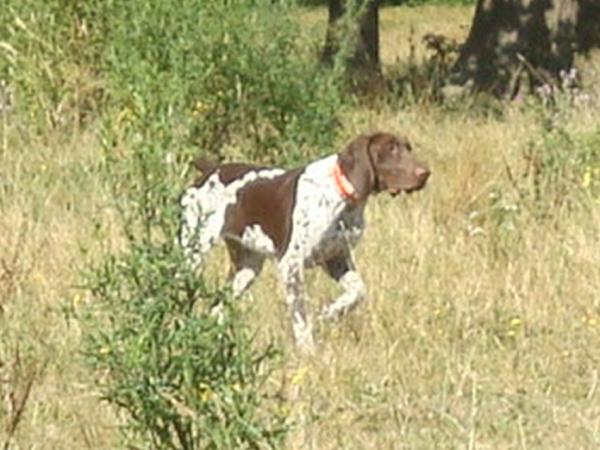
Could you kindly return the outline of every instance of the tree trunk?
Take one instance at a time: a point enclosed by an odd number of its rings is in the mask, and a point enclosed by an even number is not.
[[[580,0],[580,5],[576,33],[577,31],[577,49],[581,52],[587,52],[593,48],[600,47],[600,0]]]
[[[453,70],[452,84],[459,84],[476,91],[488,91],[498,95],[512,96],[524,88],[529,89],[534,85],[558,83],[560,71],[567,71],[573,66],[574,54],[578,49],[589,50],[597,38],[600,19],[598,0],[478,0],[471,29]]]
[[[337,55],[342,51],[343,63],[350,78],[356,80],[362,80],[380,76],[379,39],[379,6],[380,0],[328,0],[328,25],[322,57],[323,61],[332,65]],[[347,13],[356,13],[356,17],[345,17]]]

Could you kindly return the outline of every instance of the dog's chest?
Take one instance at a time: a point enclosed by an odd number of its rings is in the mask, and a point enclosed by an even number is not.
[[[336,255],[343,254],[349,248],[353,247],[360,239],[364,230],[364,222],[362,214],[342,214],[339,218],[332,223],[321,236],[317,243],[310,250],[310,255],[306,261],[306,265],[312,265],[322,263],[327,260]]]
[[[309,172],[306,177],[299,180],[296,202],[293,215],[292,235],[290,241],[289,253],[302,258],[306,266],[318,264],[344,251],[346,247],[355,245],[360,238],[364,229],[363,204],[350,209],[347,202],[341,198],[335,190],[323,188],[319,183],[315,183]]]

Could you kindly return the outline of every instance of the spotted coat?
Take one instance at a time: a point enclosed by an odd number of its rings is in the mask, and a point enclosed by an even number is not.
[[[319,265],[341,286],[343,293],[323,310],[319,317],[323,319],[338,319],[357,306],[366,297],[366,289],[352,259],[351,248],[358,242],[365,228],[364,211],[369,195],[385,190],[394,195],[400,192],[411,192],[423,187],[429,175],[427,167],[412,157],[408,140],[386,133],[360,135],[342,152],[316,160],[303,167],[292,170],[259,167],[246,164],[200,165],[205,175],[182,195],[182,224],[179,240],[190,263],[194,268],[200,267],[207,252],[221,238],[226,242],[233,268],[230,276],[234,295],[240,296],[259,274],[266,256],[276,261],[291,316],[294,337],[300,348],[311,350],[314,344],[311,321],[305,297],[304,269]]]

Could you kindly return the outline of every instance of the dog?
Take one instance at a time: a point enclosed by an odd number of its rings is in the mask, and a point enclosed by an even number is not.
[[[370,195],[386,192],[394,196],[402,192],[411,193],[424,187],[431,173],[428,167],[413,156],[411,145],[407,139],[387,132],[374,132],[356,137],[341,152],[320,158],[304,166],[289,170],[239,163],[218,164],[202,159],[196,161],[195,166],[203,174],[181,196],[182,217],[179,240],[187,260],[195,271],[202,265],[204,257],[220,238],[225,241],[232,264],[230,279],[234,296],[241,296],[260,272],[265,258],[269,257],[275,260],[285,292],[285,298],[290,311],[294,338],[299,348],[311,351],[314,345],[312,326],[305,301],[304,272],[306,268],[321,266],[329,276],[341,286],[343,293],[323,310],[320,316],[324,320],[340,318],[359,304],[366,296],[365,284],[356,269],[350,250],[358,242],[365,228],[364,209]]]

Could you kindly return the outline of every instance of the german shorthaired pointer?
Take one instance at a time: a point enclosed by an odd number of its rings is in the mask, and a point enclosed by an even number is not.
[[[412,156],[410,143],[404,138],[382,132],[358,136],[342,152],[319,159],[301,168],[287,170],[237,163],[220,165],[199,159],[195,165],[203,174],[182,196],[182,224],[179,239],[187,258],[195,269],[199,267],[205,254],[221,237],[225,240],[232,262],[231,282],[234,295],[239,296],[246,290],[261,270],[265,257],[273,257],[277,263],[291,315],[295,340],[299,347],[310,350],[313,345],[312,327],[305,302],[304,283],[304,268],[319,265],[342,286],[343,293],[322,311],[321,319],[337,319],[355,307],[365,296],[365,286],[354,265],[350,249],[359,239],[365,227],[363,213],[369,195],[385,191],[394,196],[401,192],[409,193],[423,188],[430,174],[429,169]]]

